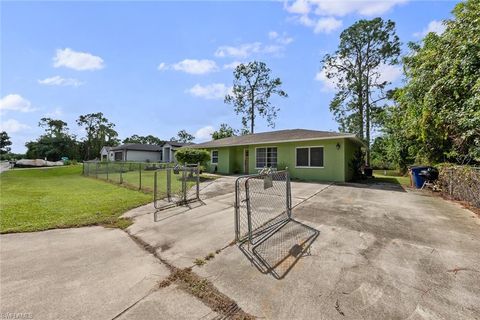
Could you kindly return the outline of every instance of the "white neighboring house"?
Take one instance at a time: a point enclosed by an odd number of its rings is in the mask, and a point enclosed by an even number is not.
[[[192,143],[183,143],[172,141],[167,141],[169,142],[165,142],[162,146],[162,151],[163,157],[162,162],[176,162],[175,153],[178,149],[184,146],[192,145]]]
[[[114,147],[107,146],[103,146],[100,152],[100,157],[101,161],[114,161],[114,153],[110,150]]]
[[[175,151],[184,146],[189,145],[188,143],[170,142],[166,142],[161,145],[135,144],[134,143],[121,145],[116,147],[112,147],[104,146],[101,150],[100,155],[101,161],[126,161],[149,162],[176,162],[175,155]]]

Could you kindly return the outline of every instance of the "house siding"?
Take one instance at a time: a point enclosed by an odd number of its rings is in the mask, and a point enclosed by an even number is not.
[[[337,181],[341,182],[351,180],[353,175],[350,164],[355,152],[360,147],[354,142],[344,138],[337,139],[319,140],[296,142],[289,142],[242,146],[224,147],[212,149],[208,148],[209,151],[214,150],[218,150],[219,158],[217,168],[217,172],[223,174],[240,174],[244,172],[244,149],[249,149],[249,174],[257,173],[259,169],[256,166],[256,149],[264,147],[277,147],[277,167],[281,170],[287,166],[292,178],[308,181]],[[324,148],[324,166],[321,168],[296,168],[296,148],[301,147],[318,147],[320,146]],[[214,167],[209,163],[209,171],[214,172]],[[335,148],[338,142],[340,149]]]
[[[145,151],[127,150],[126,155],[126,161],[143,161],[158,162],[161,160],[161,156],[160,152],[156,151]]]

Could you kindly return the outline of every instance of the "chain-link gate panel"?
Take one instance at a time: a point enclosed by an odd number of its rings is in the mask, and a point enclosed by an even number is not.
[[[235,215],[236,237],[236,241],[242,241],[248,238],[249,242],[253,244],[257,243],[262,239],[264,234],[275,230],[283,225],[291,219],[291,198],[290,183],[288,171],[270,171],[263,173],[237,178],[235,189]]]
[[[200,164],[185,164],[181,165],[169,166],[155,171],[154,178],[154,205],[156,209],[161,210],[167,209],[174,206],[183,205],[193,201],[199,200]]]

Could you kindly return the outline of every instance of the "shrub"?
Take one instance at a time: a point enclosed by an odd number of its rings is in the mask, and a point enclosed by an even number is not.
[[[185,147],[176,151],[175,156],[177,160],[180,164],[186,163],[191,164],[197,164],[195,163],[206,164],[210,159],[210,154],[207,150],[201,149],[197,149]]]

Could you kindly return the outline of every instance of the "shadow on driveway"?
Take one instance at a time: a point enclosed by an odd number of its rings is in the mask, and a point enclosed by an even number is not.
[[[250,249],[250,244],[246,241],[239,244],[239,248],[242,252],[252,263],[259,271],[265,274],[270,274],[277,279],[283,279],[294,266],[300,258],[310,255],[309,248],[319,235],[319,231],[295,220],[291,219],[282,223],[280,227],[272,232],[262,235],[263,239],[257,244]]]

